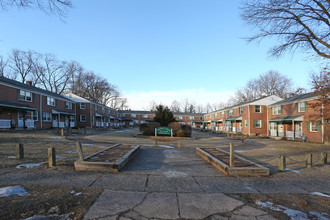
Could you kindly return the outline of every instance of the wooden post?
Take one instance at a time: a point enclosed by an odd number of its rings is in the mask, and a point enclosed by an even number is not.
[[[234,148],[232,143],[230,143],[230,165],[229,163],[230,167],[234,167]]]
[[[48,161],[49,167],[53,167],[56,166],[56,155],[55,148],[53,147],[49,148],[48,149]]]
[[[157,128],[156,127],[154,132],[156,137],[157,135]],[[156,144],[156,146],[157,146],[157,145]]]
[[[279,171],[283,171],[282,172],[286,171],[286,156],[284,155],[282,155],[279,157],[278,166]]]
[[[61,136],[64,136],[64,130],[65,129],[61,128]]]
[[[178,140],[178,148],[179,148],[183,147],[181,145],[181,140]]]
[[[24,148],[23,144],[17,144],[16,147],[16,158],[19,159],[24,159]]]
[[[173,129],[171,129],[171,137],[173,137]]]
[[[321,164],[327,164],[327,154],[328,153],[325,152],[321,153]]]
[[[158,139],[155,139],[155,146],[158,146]]]
[[[76,143],[77,151],[79,156],[79,160],[84,160],[84,158],[82,146],[80,142],[78,140]]]
[[[307,168],[311,168],[312,166],[312,154],[307,154],[306,161],[306,166]]]

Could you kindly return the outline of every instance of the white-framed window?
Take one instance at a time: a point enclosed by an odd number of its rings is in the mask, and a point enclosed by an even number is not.
[[[71,121],[69,122],[75,122],[75,116],[73,115],[71,115],[69,120]]]
[[[80,109],[86,109],[86,103],[80,103]]]
[[[26,118],[27,120],[31,120],[38,121],[38,112],[30,111],[29,110],[26,114]]]
[[[133,118],[136,118],[136,114],[131,114],[132,119]]]
[[[111,114],[111,109],[109,108],[108,110],[108,114]]]
[[[262,128],[262,120],[254,120],[254,127],[257,128]]]
[[[299,102],[298,105],[298,112],[306,112],[307,106],[306,107],[306,102]]]
[[[101,113],[105,113],[105,107],[102,107],[101,111],[103,112]]]
[[[55,106],[55,98],[49,97],[47,97],[47,105],[51,106]]]
[[[218,113],[215,113],[215,118],[219,117],[218,116]]]
[[[80,122],[86,122],[86,116],[84,115],[80,115]]]
[[[42,119],[44,122],[48,122],[52,121],[52,114],[51,113],[43,112],[42,117]]]
[[[225,112],[223,110],[221,113],[222,118],[223,117],[225,116]]]
[[[32,102],[32,93],[27,91],[21,90],[20,89],[19,96],[19,100],[25,101]]]
[[[280,106],[276,106],[272,108],[272,112],[273,110],[272,114],[275,115],[282,114],[282,107]]]
[[[190,121],[191,120],[194,120],[194,116],[189,116]]]
[[[232,116],[234,114],[234,110],[232,109],[229,110],[229,115]]]
[[[318,121],[311,121],[310,124],[310,131],[313,132],[319,132],[319,128],[320,124]]]
[[[71,103],[73,102],[65,102],[66,106],[66,109],[72,109],[73,104]]]
[[[248,120],[244,120],[244,127],[247,128],[248,126]]]
[[[95,118],[95,116],[92,116],[92,121],[94,124]]]
[[[255,105],[255,113],[261,113],[261,106],[259,105]]]
[[[176,116],[178,117],[176,118],[181,120],[183,117],[181,116]]]
[[[94,110],[97,111],[98,110],[98,106],[95,104],[94,106]]]
[[[239,107],[239,114],[243,114],[244,110],[244,107]]]
[[[149,115],[145,114],[141,117],[146,118],[148,118],[148,116]]]

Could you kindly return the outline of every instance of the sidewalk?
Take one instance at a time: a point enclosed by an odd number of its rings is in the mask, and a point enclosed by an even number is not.
[[[193,149],[179,150],[144,148],[122,172],[117,174],[105,173],[77,172],[67,172],[52,170],[0,168],[0,184],[26,184],[48,186],[63,186],[100,188],[104,190],[99,197],[89,209],[85,215],[84,219],[207,219],[277,219],[272,215],[275,214],[255,205],[237,199],[232,195],[247,194],[304,194],[308,195],[313,192],[319,192],[330,194],[330,177],[318,178],[243,178],[227,177],[198,156]]]

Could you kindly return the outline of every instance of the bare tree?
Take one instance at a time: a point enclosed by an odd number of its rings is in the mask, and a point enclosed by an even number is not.
[[[276,38],[279,44],[270,49],[270,56],[277,57],[281,55],[286,51],[300,49],[310,49],[320,56],[329,59],[330,57],[330,31],[330,0],[244,0],[241,7],[242,10],[241,15],[242,19],[249,25],[258,30],[257,34],[247,38],[248,41],[261,40],[265,38],[272,37]]]
[[[286,98],[294,92],[292,80],[283,75],[276,71],[272,71],[272,70],[260,75],[258,78],[249,80],[245,87],[237,90],[234,99],[233,97],[233,102],[236,104],[247,102],[259,98],[272,95],[276,95],[282,98]]]
[[[58,16],[62,19],[64,16],[65,18],[67,8],[68,8],[72,7],[72,3],[71,0],[20,0],[0,0],[0,8],[4,10],[8,10],[8,9],[13,7],[22,8],[38,8],[44,12],[48,14],[53,14]]]
[[[173,112],[181,112],[181,106],[180,102],[176,101],[178,100],[173,100],[175,101],[172,101],[172,103],[170,107],[170,110]]]
[[[6,77],[5,76],[7,75],[6,70],[7,64],[8,64],[7,60],[4,59],[3,56],[0,56],[0,76]]]
[[[27,52],[15,49],[13,50],[12,50],[10,55],[9,58],[8,64],[12,71],[11,72],[11,78],[15,79],[23,83],[25,83],[28,78],[28,77],[32,75],[33,66],[33,62],[35,54],[35,52],[29,50]]]

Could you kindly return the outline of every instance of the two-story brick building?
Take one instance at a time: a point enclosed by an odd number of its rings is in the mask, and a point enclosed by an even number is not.
[[[271,96],[265,97],[248,102],[237,105],[224,108],[204,115],[204,119],[203,128],[218,132],[241,133],[250,135],[265,136],[267,135],[267,130],[268,126],[267,119],[267,106],[282,100],[280,97],[273,95]]]
[[[36,128],[38,129],[56,127],[75,127],[75,103],[68,99],[62,96],[52,92],[32,86],[30,80],[25,84],[4,77],[0,77],[0,129],[17,128]]]
[[[277,102],[269,106],[268,116],[269,120],[268,120],[270,128],[269,131],[269,137],[285,137],[289,139],[302,138],[306,139],[306,141],[315,142],[321,142],[319,143],[329,142],[330,130],[330,125],[328,120],[322,118],[322,112],[317,112],[315,108],[314,109],[316,103],[320,105],[317,100],[318,96],[312,93],[306,93],[308,94],[299,95]],[[317,108],[322,111],[322,107]]]

